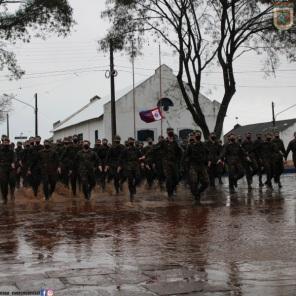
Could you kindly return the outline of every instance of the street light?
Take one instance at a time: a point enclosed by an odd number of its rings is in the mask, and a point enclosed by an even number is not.
[[[35,137],[39,136],[38,135],[38,101],[37,92],[35,95],[35,106],[32,105],[26,102],[16,98],[12,98],[12,99],[24,104],[29,107],[33,109],[35,114]]]

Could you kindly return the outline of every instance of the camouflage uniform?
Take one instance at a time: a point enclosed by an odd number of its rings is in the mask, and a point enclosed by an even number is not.
[[[274,171],[273,170],[274,177],[274,181],[280,186],[278,187],[282,187],[280,179],[281,174],[284,172],[284,165],[283,161],[286,154],[286,152],[285,147],[283,141],[279,138],[274,138],[272,141],[272,142],[276,147],[276,151],[273,159],[273,163]]]
[[[106,163],[109,167],[108,177],[108,181],[109,183],[112,179],[114,182],[114,186],[117,194],[118,193],[121,187],[121,184],[123,177],[124,163],[121,172],[118,172],[118,171],[120,156],[122,152],[125,148],[126,147],[119,143],[114,143],[110,148],[107,155],[106,162]]]
[[[48,200],[51,196],[55,190],[57,179],[57,170],[59,163],[59,159],[57,154],[56,151],[48,146],[45,146],[45,149],[39,151],[38,153],[41,172],[43,188],[43,190],[46,200]]]
[[[277,149],[275,145],[272,141],[267,141],[266,139],[261,145],[261,163],[263,164],[264,172],[266,175],[267,179],[266,184],[268,187],[272,187],[272,179],[274,172],[274,164],[273,157],[274,159],[276,153],[276,149]]]
[[[210,138],[210,140],[206,142],[206,147],[208,151],[208,161],[210,161],[210,164],[208,168],[208,173],[211,187],[215,187],[215,177],[216,179],[219,175],[219,170],[221,170],[220,166],[222,165],[218,164],[217,163],[222,150],[222,148],[216,140],[211,140]]]
[[[253,182],[253,176],[257,173],[258,169],[258,164],[256,159],[255,148],[254,142],[250,139],[245,139],[242,144],[242,148],[243,148],[246,154],[246,156],[243,161],[243,163],[245,170],[248,186],[250,189]]]
[[[126,174],[128,180],[128,184],[130,195],[130,200],[133,201],[133,198],[136,193],[136,186],[139,184],[140,180],[140,174],[139,159],[142,155],[141,151],[137,148],[134,146],[130,145],[130,146],[124,149],[121,153],[119,162],[119,166],[122,167],[124,166]]]
[[[85,150],[84,148],[83,150],[79,151],[77,155],[77,159],[79,175],[81,180],[82,190],[86,199],[90,199],[92,189],[94,188],[96,183],[95,180],[95,168],[97,168],[100,164],[99,160],[96,154],[96,153],[89,149]]]
[[[243,177],[244,175],[244,169],[242,163],[243,158],[244,160],[245,154],[240,143],[232,142],[226,144],[225,145],[222,152],[220,156],[220,159],[225,159],[226,162],[228,167],[229,181],[229,188],[231,193],[234,192],[234,187],[237,187],[237,181]]]
[[[4,199],[4,203],[7,203],[8,189],[9,187],[12,199],[14,199],[15,181],[15,172],[13,168],[12,169],[12,164],[15,164],[16,160],[16,156],[14,151],[8,146],[10,145],[2,145],[0,149],[0,182],[2,197]]]
[[[94,148],[94,151],[97,155],[101,162],[102,171],[99,171],[98,174],[98,181],[104,191],[105,190],[107,173],[106,168],[107,166],[106,161],[109,149],[110,149],[108,145],[107,144],[103,144]]]
[[[294,166],[296,169],[296,139],[293,139],[293,140],[289,142],[286,152],[285,159],[287,159],[290,152],[291,150],[292,152],[292,154]]]
[[[44,149],[42,145],[38,144],[38,145],[31,146],[29,155],[28,166],[28,172],[30,172],[30,184],[32,187],[34,195],[37,196],[38,192],[38,189],[41,183],[41,178],[42,174],[41,173],[41,169],[39,159],[39,152],[43,149]]]
[[[163,158],[162,157],[162,162],[164,173],[166,180],[166,187],[169,199],[170,198],[172,198],[174,191],[175,191],[179,181],[179,173],[180,163],[182,156],[182,150],[180,146],[178,144],[176,140],[171,141],[167,140],[160,142],[158,146],[156,148],[156,153],[160,152]]]
[[[207,171],[208,155],[208,151],[206,145],[200,141],[196,141],[196,142],[189,144],[185,153],[185,158],[188,162],[189,166],[189,182],[192,194],[196,200],[200,200],[200,194],[208,187],[209,183],[209,179]]]

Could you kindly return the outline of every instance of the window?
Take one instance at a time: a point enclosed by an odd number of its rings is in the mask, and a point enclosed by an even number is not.
[[[179,138],[183,140],[186,140],[191,132],[193,132],[193,130],[191,129],[181,129],[183,130],[179,130]]]
[[[76,136],[78,136],[78,140],[81,141],[83,140],[83,133],[81,133]]]
[[[137,137],[138,141],[147,141],[148,138],[152,138],[153,142],[154,140],[154,131],[152,130],[145,129],[147,130],[139,130],[137,133]]]
[[[95,130],[95,141],[99,139],[99,134],[98,130]]]

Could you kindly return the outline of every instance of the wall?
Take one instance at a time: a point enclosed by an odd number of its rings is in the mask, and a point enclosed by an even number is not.
[[[88,121],[79,124],[59,131],[54,132],[53,138],[54,142],[65,137],[72,136],[77,133],[77,135],[81,133],[83,134],[83,139],[85,140],[89,140],[93,146],[95,142],[95,131],[98,130],[99,132],[99,138],[103,138],[105,136],[104,131],[104,126],[103,117],[101,117],[101,118]]]
[[[173,127],[177,133],[180,129],[198,129],[198,127],[193,120],[190,112],[188,111],[180,90],[178,86],[177,80],[170,68],[166,66],[162,66],[162,97],[169,97],[174,103],[174,107],[170,108],[169,112],[165,112],[165,118],[163,121],[163,133],[165,136],[167,127]],[[136,130],[151,129],[155,131],[155,138],[156,140],[161,133],[161,123],[160,121],[148,124],[142,121],[139,116],[139,112],[142,111],[151,109],[157,106],[157,103],[160,96],[160,71],[157,69],[154,76],[145,81],[135,89],[136,105],[135,103],[136,117]],[[134,137],[133,100],[133,93],[131,91],[116,102],[117,132],[121,137],[124,140],[131,136]],[[213,130],[219,106],[219,102],[213,102],[201,95],[200,98],[201,107],[204,113],[211,132]],[[105,135],[110,141],[111,137],[111,105],[110,102],[104,105],[104,115]]]

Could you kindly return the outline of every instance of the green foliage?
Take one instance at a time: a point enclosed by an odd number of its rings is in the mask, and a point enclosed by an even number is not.
[[[12,52],[5,50],[5,43],[2,41],[13,42],[20,40],[24,42],[30,42],[32,37],[46,38],[50,34],[56,34],[59,36],[65,36],[69,33],[74,21],[72,15],[72,9],[67,0],[35,0],[13,1],[0,0],[0,39],[2,42],[0,52],[0,71],[6,66],[14,78],[20,78],[23,73],[17,65],[16,58]]]

